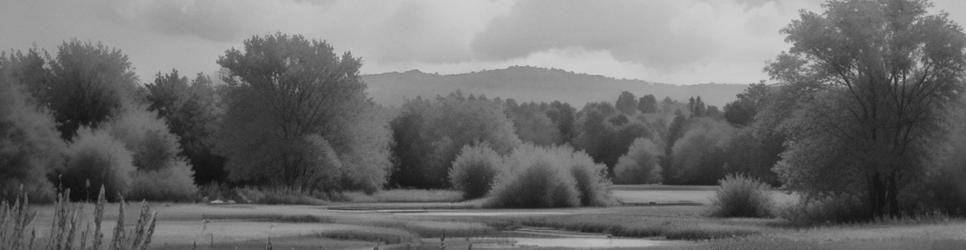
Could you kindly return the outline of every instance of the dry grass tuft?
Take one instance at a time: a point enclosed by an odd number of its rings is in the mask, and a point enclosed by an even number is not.
[[[36,212],[28,211],[28,199],[25,194],[12,203],[0,202],[0,249],[23,250],[43,249],[50,250],[97,250],[102,249],[119,250],[123,249],[144,250],[148,248],[156,225],[157,213],[152,213],[148,204],[142,203],[138,221],[130,232],[124,230],[124,222],[123,201],[119,207],[118,219],[110,243],[105,246],[102,228],[104,209],[106,202],[103,186],[94,207],[94,217],[92,222],[84,223],[83,206],[77,203],[69,202],[70,190],[58,195],[54,205],[54,213],[49,235],[42,239],[38,239],[36,229],[30,226],[36,216]]]

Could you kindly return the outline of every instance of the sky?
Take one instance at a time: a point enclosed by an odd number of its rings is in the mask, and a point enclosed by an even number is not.
[[[328,41],[337,51],[348,51],[363,59],[362,73],[367,74],[417,69],[429,73],[452,74],[522,65],[562,69],[577,72],[676,84],[716,83],[749,83],[768,79],[762,70],[766,63],[788,47],[779,31],[798,16],[800,10],[821,11],[821,0],[469,0],[93,0],[0,0],[0,50],[36,48],[52,51],[65,40],[99,41],[122,50],[129,57],[142,81],[152,81],[157,72],[175,69],[188,74],[199,72],[214,74],[220,67],[214,62],[230,48],[241,48],[245,38],[278,32],[302,34],[308,38]],[[931,12],[945,11],[959,24],[966,24],[966,0],[935,0]]]

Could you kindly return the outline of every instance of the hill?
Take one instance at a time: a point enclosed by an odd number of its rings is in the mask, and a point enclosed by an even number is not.
[[[721,84],[713,83],[686,85],[677,85],[630,79],[617,79],[605,76],[577,73],[556,69],[550,69],[526,66],[513,66],[508,68],[458,74],[445,75],[426,73],[416,70],[368,75],[364,75],[363,80],[369,85],[369,93],[377,103],[393,106],[400,106],[405,100],[420,96],[424,98],[447,94],[459,90],[466,94],[484,95],[490,97],[513,98],[519,102],[560,100],[571,104],[578,108],[589,102],[607,101],[614,102],[622,91],[629,91],[639,97],[648,94],[653,94],[660,100],[666,97],[678,100],[685,100],[692,96],[700,96],[705,103],[721,107],[726,103],[734,100],[736,95],[746,88],[747,84]]]

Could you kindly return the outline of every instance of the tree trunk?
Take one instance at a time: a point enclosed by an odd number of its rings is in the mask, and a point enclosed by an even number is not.
[[[888,202],[889,211],[889,215],[894,218],[898,217],[900,214],[898,199],[898,188],[896,178],[896,174],[892,173],[889,178],[887,182],[888,186],[887,195],[886,197]]]
[[[884,211],[885,201],[885,192],[884,186],[878,172],[867,177],[868,188],[869,208],[869,213],[868,215],[872,218],[877,218],[882,216]]]

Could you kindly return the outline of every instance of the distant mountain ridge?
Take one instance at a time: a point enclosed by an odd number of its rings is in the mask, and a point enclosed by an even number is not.
[[[537,101],[546,102],[557,100],[569,103],[579,109],[589,102],[614,102],[622,91],[629,91],[638,97],[648,94],[654,94],[659,101],[667,97],[677,100],[685,100],[693,96],[700,96],[704,103],[721,107],[736,98],[735,96],[746,88],[748,84],[727,84],[711,83],[688,85],[678,85],[650,82],[633,79],[618,79],[610,77],[528,66],[512,66],[507,68],[446,75],[427,73],[416,70],[365,75],[361,77],[367,83],[369,94],[376,102],[384,105],[399,106],[407,99],[413,99],[417,97],[432,98],[459,90],[465,94],[484,95],[491,98],[512,98],[519,102]]]

